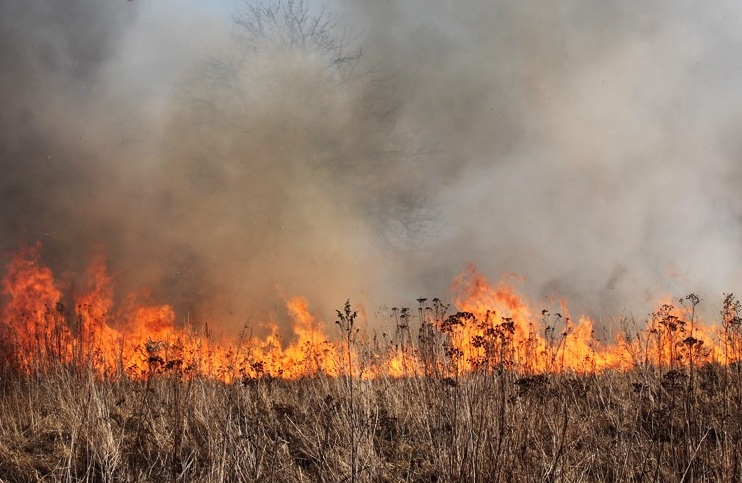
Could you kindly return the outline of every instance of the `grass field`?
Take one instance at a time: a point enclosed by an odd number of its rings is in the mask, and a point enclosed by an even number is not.
[[[0,478],[7,482],[118,481],[421,481],[570,481],[599,482],[638,481],[739,481],[742,476],[742,372],[739,365],[725,366],[707,364],[692,371],[676,370],[660,373],[654,369],[581,375],[568,374],[519,376],[507,370],[443,377],[378,378],[371,380],[318,376],[291,381],[263,378],[229,384],[196,377],[184,379],[174,372],[158,374],[142,380],[100,380],[93,372],[60,367],[30,377],[3,378],[0,396]]]
[[[227,343],[174,324],[172,309],[166,306],[133,307],[129,312],[114,308],[104,269],[94,270],[89,288],[67,309],[50,273],[33,250],[20,254],[2,281],[4,298],[0,321],[0,480],[7,482],[228,482],[236,481],[408,482],[729,482],[742,480],[742,304],[727,294],[715,326],[698,320],[696,295],[662,305],[641,324],[625,320],[613,343],[595,341],[590,320],[571,321],[560,313],[533,310],[507,286],[491,286],[474,273],[461,281],[463,295],[455,300],[456,312],[439,300],[418,299],[418,309],[390,309],[382,322],[381,333],[369,330],[349,302],[338,311],[333,332],[313,318],[302,299],[288,301],[295,339],[284,344],[274,333],[263,340],[248,336]]]
[[[119,373],[101,372],[101,366],[76,349],[70,358],[57,339],[38,339],[32,357],[20,357],[11,337],[4,338],[0,393],[0,479],[10,482],[313,481],[409,481],[432,482],[460,481],[619,482],[739,481],[742,476],[742,365],[734,361],[740,338],[739,304],[728,296],[723,315],[727,363],[711,362],[697,339],[680,333],[684,323],[667,310],[656,313],[626,351],[644,349],[633,354],[633,368],[600,369],[589,359],[581,371],[564,365],[568,334],[546,343],[532,353],[522,352],[509,318],[480,333],[466,332],[467,327],[482,327],[482,320],[464,311],[420,327],[416,338],[409,337],[411,316],[393,318],[398,332],[385,347],[360,336],[350,304],[338,313],[339,336],[333,344],[336,372],[330,375],[315,363],[305,376],[275,377],[262,362],[249,359],[250,372],[221,381],[207,373],[162,351],[168,344],[149,341],[139,352],[150,355],[138,372],[127,371],[122,360]],[[379,369],[379,358],[407,367],[399,377]],[[462,333],[471,335],[470,345],[463,344]],[[320,353],[306,350],[308,360]]]

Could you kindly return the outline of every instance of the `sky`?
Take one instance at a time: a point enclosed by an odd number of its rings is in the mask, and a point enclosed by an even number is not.
[[[375,2],[358,0],[294,3],[293,15],[269,17],[267,8],[289,2],[179,1],[169,0],[97,3],[91,0],[0,2],[0,97],[4,109],[0,116],[0,199],[0,247],[4,261],[23,243],[42,242],[45,260],[73,289],[81,284],[86,264],[97,251],[106,252],[120,295],[146,288],[154,299],[174,305],[181,319],[217,320],[228,328],[281,311],[284,297],[306,295],[312,308],[327,319],[350,297],[370,315],[380,306],[415,305],[417,296],[451,298],[451,281],[471,263],[494,282],[507,275],[535,305],[550,308],[564,297],[574,314],[589,314],[604,322],[623,314],[643,321],[658,297],[699,293],[709,313],[717,312],[724,293],[740,291],[742,252],[741,65],[742,7],[731,1],[719,1],[712,10],[701,1],[551,2],[410,0]]]

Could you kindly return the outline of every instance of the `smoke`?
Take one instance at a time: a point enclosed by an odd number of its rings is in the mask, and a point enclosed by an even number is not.
[[[147,287],[163,295],[172,297],[161,275],[172,269],[165,260],[155,263],[157,235],[152,232],[163,186],[155,182],[161,169],[162,146],[161,138],[173,100],[173,90],[187,67],[204,55],[190,36],[189,30],[197,20],[199,29],[206,36],[219,30],[209,18],[194,9],[171,8],[164,2],[152,7],[140,7],[137,3],[33,0],[26,2],[0,1],[0,106],[0,201],[0,246],[2,263],[21,245],[41,242],[46,263],[74,290],[95,250],[106,252],[122,293]]]
[[[20,244],[42,240],[47,262],[75,288],[92,251],[105,251],[121,297],[133,290],[150,289],[153,302],[173,304],[183,319],[220,323],[221,328],[238,328],[252,317],[262,319],[282,310],[284,296],[304,295],[327,316],[349,296],[358,302],[386,273],[378,268],[383,247],[398,247],[428,219],[417,189],[404,185],[421,154],[418,148],[403,138],[396,125],[398,105],[392,80],[382,78],[362,56],[360,48],[335,16],[300,2],[236,6],[234,16],[190,4],[141,5],[137,2],[100,7],[81,0],[54,9],[41,0],[6,9],[4,26],[9,63],[16,56],[30,61],[13,71],[2,94],[17,101],[2,116],[8,126],[28,111],[35,117],[19,129],[28,140],[2,157],[11,174],[3,183],[3,247],[7,254]],[[43,52],[30,49],[41,37],[49,46]],[[15,135],[6,129],[7,145]]]
[[[121,4],[95,4],[77,1],[55,2],[38,1],[20,2],[3,1],[0,5],[0,59],[2,73],[0,77],[0,155],[2,215],[0,219],[0,242],[5,252],[21,243],[51,238],[47,245],[51,258],[78,258],[80,241],[86,240],[86,231],[101,229],[92,220],[91,208],[104,191],[100,187],[110,167],[102,159],[114,149],[108,144],[118,144],[92,122],[98,114],[111,106],[98,79],[107,61],[115,53],[124,32],[135,19],[134,9]],[[115,113],[98,119],[112,127],[117,123]]]
[[[574,313],[643,315],[652,308],[647,299],[665,292],[678,296],[693,291],[712,301],[740,285],[742,202],[736,192],[742,184],[739,134],[739,6],[727,1],[709,10],[700,2],[546,2],[342,1],[326,5],[286,1],[265,6],[241,2],[226,7],[193,2],[30,1],[0,3],[0,164],[0,245],[6,256],[20,244],[42,240],[46,260],[74,286],[93,250],[105,249],[121,294],[148,287],[157,302],[172,303],[182,318],[217,321],[231,328],[281,310],[283,295],[305,295],[326,318],[349,297],[372,308],[381,304],[408,304],[419,295],[447,297],[450,280],[472,261],[491,279],[512,271],[525,276],[524,291],[535,301],[548,296],[567,298]]]
[[[465,5],[442,1],[410,2],[345,2],[347,15],[367,34],[368,54],[398,73],[408,87],[400,102],[407,108],[400,121],[416,127],[422,136],[437,140],[438,154],[427,159],[425,183],[441,208],[439,233],[417,257],[410,258],[405,285],[441,291],[466,262],[475,262],[486,275],[496,278],[498,273],[516,272],[525,276],[525,289],[534,300],[548,295],[567,298],[574,312],[601,316],[632,313],[640,318],[654,307],[646,302],[664,293],[679,297],[694,290],[707,300],[719,302],[722,293],[738,290],[740,280],[742,206],[737,195],[740,184],[739,136],[740,120],[738,82],[742,73],[734,58],[741,41],[739,6],[730,1],[710,10],[701,2],[469,2]]]

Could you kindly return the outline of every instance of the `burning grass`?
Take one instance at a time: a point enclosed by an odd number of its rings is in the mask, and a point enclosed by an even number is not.
[[[564,305],[559,313],[533,311],[508,285],[491,286],[472,270],[457,280],[456,312],[439,300],[419,299],[417,309],[392,309],[386,316],[386,333],[369,336],[349,302],[337,314],[337,337],[327,333],[300,298],[286,301],[294,323],[294,340],[286,344],[273,332],[266,338],[245,337],[221,342],[190,328],[177,327],[169,306],[136,305],[130,297],[120,309],[113,306],[111,281],[100,258],[90,266],[87,288],[68,309],[50,271],[41,263],[37,246],[22,250],[8,268],[3,283],[0,373],[0,479],[7,481],[427,481],[739,481],[742,477],[742,421],[741,306],[732,295],[726,295],[717,328],[696,317],[697,296],[691,295],[674,305],[662,302],[643,328],[621,332],[612,343],[596,342],[589,319],[571,322]]]

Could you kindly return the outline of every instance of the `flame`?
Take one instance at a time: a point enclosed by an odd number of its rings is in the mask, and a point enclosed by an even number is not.
[[[513,287],[502,282],[492,287],[472,266],[463,275],[457,278],[454,285],[462,290],[454,303],[462,310],[473,314],[479,324],[454,325],[456,346],[461,355],[463,370],[473,370],[477,362],[487,356],[484,344],[487,338],[492,339],[492,334],[499,334],[507,327],[510,335],[497,341],[501,348],[512,351],[511,363],[523,372],[534,373],[569,371],[580,373],[610,370],[629,370],[638,366],[652,365],[661,368],[673,369],[713,362],[731,363],[719,346],[719,330],[701,320],[695,313],[685,313],[666,298],[661,299],[644,329],[631,339],[626,334],[618,333],[612,343],[602,343],[594,336],[594,323],[589,317],[580,317],[576,323],[569,317],[566,302],[561,301],[561,312],[554,314],[542,311],[540,321],[535,317],[524,299],[514,292]]]
[[[114,284],[102,255],[96,255],[88,268],[81,293],[69,297],[41,260],[39,244],[19,249],[9,264],[1,282],[3,301],[0,311],[0,362],[25,374],[47,371],[56,365],[89,367],[102,377],[146,378],[165,373],[184,378],[199,376],[230,382],[269,378],[296,379],[321,375],[336,377],[348,375],[364,378],[426,376],[434,375],[447,377],[479,371],[510,370],[522,375],[559,372],[588,373],[656,366],[662,370],[683,369],[710,362],[728,364],[742,359],[742,308],[730,295],[726,298],[720,326],[707,324],[694,313],[698,299],[690,296],[678,306],[662,298],[642,329],[619,332],[611,342],[596,340],[593,321],[587,317],[571,320],[565,300],[560,302],[560,313],[534,310],[506,279],[492,285],[472,266],[453,281],[455,313],[436,298],[430,305],[422,298],[416,317],[410,309],[394,310],[395,337],[381,344],[367,340],[360,326],[341,326],[340,337],[328,334],[326,325],[312,314],[306,300],[300,297],[285,299],[294,335],[286,342],[279,337],[277,321],[267,320],[268,336],[258,337],[245,333],[234,339],[213,336],[208,329],[199,331],[189,326],[178,326],[172,306],[150,303],[147,294],[129,295],[118,308],[114,302]],[[356,314],[346,313],[345,324],[354,323]],[[73,298],[71,312],[62,302]]]
[[[2,321],[11,344],[17,349],[12,354],[15,361],[26,372],[37,363],[55,357],[62,362],[68,361],[71,355],[69,346],[70,332],[61,314],[63,308],[60,304],[61,293],[55,284],[51,270],[40,263],[39,244],[33,246],[23,247],[11,262],[2,283],[2,292],[9,299],[2,311]]]
[[[443,322],[444,330],[450,331],[455,350],[459,355],[462,371],[472,371],[479,365],[492,361],[494,354],[496,363],[519,367],[525,373],[541,373],[564,369],[581,372],[609,368],[609,362],[598,355],[593,337],[592,320],[582,317],[576,325],[566,314],[566,304],[562,302],[562,312],[552,315],[545,311],[541,311],[541,321],[537,320],[527,302],[515,292],[513,286],[503,281],[493,286],[471,265],[465,273],[455,279],[454,287],[460,293],[453,301],[460,311]]]

